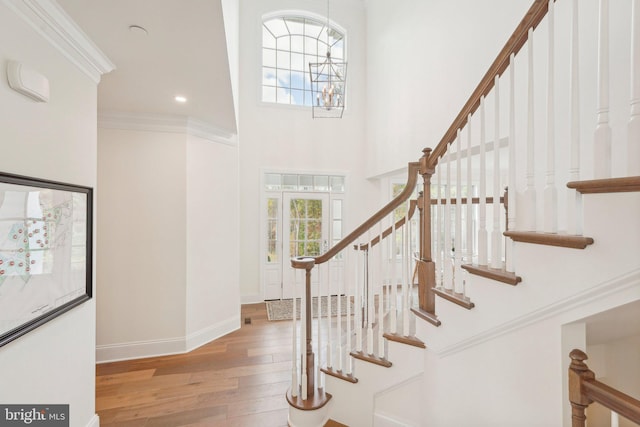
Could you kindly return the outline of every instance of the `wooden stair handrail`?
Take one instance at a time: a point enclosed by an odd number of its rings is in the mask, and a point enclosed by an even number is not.
[[[404,225],[406,217],[403,217],[395,223],[395,227],[391,226],[384,230],[382,234],[383,239],[389,236],[393,232],[393,228],[398,229]],[[415,212],[417,205],[417,200],[411,200],[409,209],[408,214],[408,219],[411,220]],[[369,250],[369,243],[363,243],[365,244],[355,245],[355,249],[364,250]],[[376,245],[380,242],[380,235],[379,235],[372,239],[370,243],[372,247]]]
[[[571,363],[569,370],[569,397],[572,407],[572,427],[584,427],[586,418],[584,413],[588,405],[594,402],[597,402],[620,415],[640,425],[640,401],[605,384],[595,379],[595,375],[584,362],[588,357],[583,351],[575,349],[570,353]]]
[[[454,121],[446,132],[441,140],[431,153],[428,160],[428,165],[434,169],[438,161],[446,152],[449,144],[453,142],[456,138],[458,129],[462,129],[466,125],[468,116],[476,111],[480,104],[480,100],[482,96],[486,96],[494,86],[495,77],[502,75],[504,71],[508,68],[511,54],[516,55],[524,45],[528,39],[528,31],[530,28],[535,29],[539,24],[547,13],[548,9],[548,0],[534,0],[532,5],[496,58]]]
[[[360,236],[392,212],[404,202],[410,198],[417,183],[418,175],[420,168],[420,162],[410,162],[408,165],[408,175],[406,185],[402,192],[372,216],[325,253],[314,258],[316,265],[321,264],[328,261],[353,242]]]

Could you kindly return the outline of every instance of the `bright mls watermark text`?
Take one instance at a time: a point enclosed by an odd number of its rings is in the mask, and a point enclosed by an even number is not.
[[[39,427],[69,427],[69,404],[57,404],[55,405],[0,405],[0,427],[32,426]]]

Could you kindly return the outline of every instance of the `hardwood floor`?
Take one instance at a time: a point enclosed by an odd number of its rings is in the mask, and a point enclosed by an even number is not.
[[[216,427],[220,426],[241,427],[278,427],[287,426],[288,405],[285,396],[291,377],[291,323],[287,321],[271,322],[267,321],[265,304],[242,305],[241,316],[243,323],[241,329],[197,349],[187,354],[101,364],[96,368],[96,408],[102,427]],[[251,324],[243,324],[246,317],[251,318]]]

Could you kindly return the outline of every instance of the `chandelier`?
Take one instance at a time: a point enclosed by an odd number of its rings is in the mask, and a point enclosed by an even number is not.
[[[344,112],[345,98],[345,85],[347,62],[334,62],[331,57],[331,45],[329,37],[330,32],[329,17],[329,0],[327,0],[327,23],[326,27],[327,35],[327,49],[326,58],[323,62],[315,63],[309,63],[311,87],[313,95],[312,118],[341,118]]]

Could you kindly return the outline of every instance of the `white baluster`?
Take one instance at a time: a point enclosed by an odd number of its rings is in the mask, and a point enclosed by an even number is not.
[[[409,201],[407,201],[407,206],[405,218],[403,238],[403,269],[404,273],[403,288],[403,336],[409,336],[409,304],[410,282],[412,282],[412,276],[410,268],[411,262],[410,230],[409,221],[409,207],[410,209]]]
[[[314,355],[316,361],[314,364],[314,377],[316,380],[317,387],[323,387],[321,378],[322,374],[320,370],[322,350],[322,335],[321,331],[322,319],[321,307],[323,275],[322,271],[326,268],[328,272],[328,264],[320,266],[316,269],[318,276],[317,305],[316,304],[317,320],[316,326],[317,334],[317,350]],[[313,316],[311,316],[312,320]],[[313,307],[312,312],[313,314]]]
[[[436,218],[434,222],[436,223],[435,244],[436,264],[436,287],[443,287],[444,273],[443,254],[444,250],[442,227],[444,223],[443,220],[443,212],[444,208],[442,205],[442,166],[437,168],[437,188],[436,211]]]
[[[611,177],[611,129],[609,123],[609,0],[600,0],[600,5],[598,51],[598,56],[597,123],[594,138],[594,177],[598,179]]]
[[[407,226],[406,222],[400,229],[401,235],[400,258],[401,277],[400,296],[400,300],[401,308],[399,311],[401,316],[402,322],[402,334],[404,331],[404,322],[405,300],[407,277],[406,265],[407,233]],[[406,221],[406,216],[404,218]]]
[[[554,0],[549,0],[548,21],[548,55],[547,108],[547,145],[546,184],[544,192],[544,223],[543,230],[548,233],[557,233],[557,191],[555,183],[555,127],[554,88],[555,77],[554,72]]]
[[[573,0],[572,7],[572,16],[570,70],[571,75],[570,86],[570,97],[571,119],[570,129],[571,147],[569,177],[569,181],[578,181],[580,178],[580,106],[579,73],[579,0]],[[568,234],[573,235],[578,235],[582,234],[582,199],[580,193],[572,189],[568,189],[567,194]]]
[[[479,225],[478,236],[478,264],[485,266],[488,264],[487,259],[487,240],[488,238],[486,226],[486,146],[485,115],[484,96],[482,96],[480,103],[481,116],[480,119],[481,124],[480,157],[480,167],[479,190],[478,195],[479,199],[478,210],[478,221]]]
[[[361,266],[360,258],[365,258],[361,256],[360,244],[358,244],[356,248],[356,278],[355,301],[355,322],[354,326],[356,338],[355,349],[360,352],[362,351],[362,337],[363,315],[363,302],[361,294],[364,278],[360,280],[361,272],[364,272],[363,266],[364,262]]]
[[[463,284],[462,286],[463,277],[461,268],[463,251],[462,242],[462,165],[461,130],[457,129],[456,148],[456,196],[455,219],[455,237],[454,254],[455,258],[454,267],[454,291],[457,293],[462,293]]]
[[[611,427],[619,427],[619,414],[613,411],[611,411]]]
[[[493,212],[492,241],[491,246],[492,250],[491,263],[491,267],[497,269],[502,268],[502,231],[500,222],[501,212],[501,207],[500,200],[501,192],[500,179],[501,175],[500,160],[500,106],[499,83],[499,75],[494,78],[494,85],[495,101],[494,106],[495,110],[494,115],[494,134],[493,157],[494,168],[493,175]]]
[[[306,297],[307,293],[305,289],[306,287],[306,278],[302,287],[301,308],[300,322],[301,324],[300,354],[302,359],[301,391],[302,400],[306,400],[308,396],[307,383],[308,377],[307,368],[308,370],[307,361],[306,343],[307,339],[306,316],[307,309],[306,311]]]
[[[326,360],[326,364],[328,368],[333,368],[333,351],[334,347],[332,330],[332,295],[331,288],[332,290],[331,273],[331,263],[335,263],[335,258],[333,258],[327,262],[327,345]]]
[[[415,335],[416,327],[416,316],[411,311],[411,307],[414,307],[418,305],[417,299],[417,293],[413,291],[417,289],[418,280],[417,275],[417,257],[414,257],[414,254],[419,254],[419,237],[420,239],[418,224],[418,220],[414,215],[414,219],[409,224],[409,228],[410,242],[415,243],[411,248],[409,260],[409,271],[411,274],[411,279],[409,287],[409,304],[407,312],[409,320],[409,334]],[[427,191],[430,198],[430,189],[425,190]]]
[[[388,255],[391,253],[391,235],[388,235],[384,240],[384,249],[382,252],[381,258],[384,265],[384,280],[386,283],[386,295],[385,314],[390,313],[391,308],[391,283],[390,279],[391,275],[391,268]],[[394,219],[391,215],[391,221]],[[390,324],[386,327],[390,328]],[[381,221],[384,223],[386,220]],[[388,228],[391,230],[391,227]]]
[[[391,290],[390,315],[391,313],[390,324],[391,333],[397,333],[397,276],[396,267],[397,261],[396,257],[397,249],[397,231],[395,225],[395,217],[392,213],[392,225],[391,244],[392,248],[391,261]]]
[[[379,224],[379,234],[378,232],[379,239],[376,254],[378,274],[380,285],[381,283],[377,306],[378,310],[377,318],[378,330],[378,357],[385,357],[384,350],[384,309],[384,277],[382,273],[382,264],[384,260],[383,239],[383,232],[384,228],[381,221]]]
[[[298,378],[298,353],[297,330],[297,314],[296,299],[297,297],[296,292],[299,272],[298,274],[298,269],[294,269],[294,274],[293,293],[292,304],[292,368],[291,391],[292,396],[297,398],[298,394],[299,385]]]
[[[510,56],[510,79],[509,134],[508,147],[509,151],[508,196],[507,206],[508,214],[508,218],[507,222],[509,230],[515,230],[516,226],[516,200],[517,196],[516,181],[516,152],[515,129],[515,71],[514,56],[513,52]],[[514,252],[515,242],[509,239],[506,245],[506,252],[505,256],[506,262],[506,271],[515,272],[515,259]]]
[[[342,355],[343,355],[342,336],[342,293],[341,291],[342,287],[344,274],[338,276],[337,287],[337,307],[336,330],[337,335],[336,339],[337,363],[337,368],[340,372],[343,370]],[[347,270],[346,265],[346,259],[345,255],[346,251],[341,252],[342,256],[342,266],[343,273]],[[346,321],[349,321],[348,317]]]
[[[527,157],[526,180],[526,187],[524,195],[525,199],[525,207],[522,212],[524,229],[527,231],[536,231],[536,199],[535,176],[535,157],[534,118],[534,71],[533,48],[533,30],[531,27],[528,32],[528,38],[527,42],[528,52],[528,81],[527,134]]]
[[[371,266],[373,261],[372,257],[373,253],[371,233],[372,230],[369,230],[368,235],[369,236],[368,241],[367,260],[365,268],[365,283],[367,299],[367,353],[371,355],[375,352],[373,350],[374,328],[374,287],[375,279],[372,275],[373,270]]]
[[[445,199],[443,208],[444,224],[444,243],[443,250],[444,262],[443,266],[444,270],[443,275],[444,288],[449,290],[453,288],[453,281],[451,253],[452,246],[451,219],[451,203],[452,193],[451,189],[452,185],[451,176],[451,155],[450,152],[447,156],[446,167]]]
[[[346,322],[347,326],[346,331],[346,354],[340,355],[346,357],[346,366],[347,374],[353,373],[352,358],[348,356],[351,352],[353,347],[352,338],[352,312],[351,308],[352,306],[351,302],[352,288],[350,285],[351,282],[348,278],[349,276],[347,267],[352,263],[353,253],[349,250],[345,250],[345,293],[347,297],[347,309],[346,307],[347,315]],[[355,262],[356,268],[357,270],[357,262]],[[356,282],[355,281],[357,287],[357,280]]]
[[[627,172],[628,176],[636,176],[640,175],[640,0],[633,0],[631,13],[632,17],[631,56],[631,84],[630,119],[628,125]]]
[[[467,178],[467,189],[466,193],[467,197],[466,214],[466,262],[472,265],[473,261],[473,201],[472,178],[472,159],[471,152],[472,141],[471,114],[469,114],[467,120],[467,156],[466,160]]]

